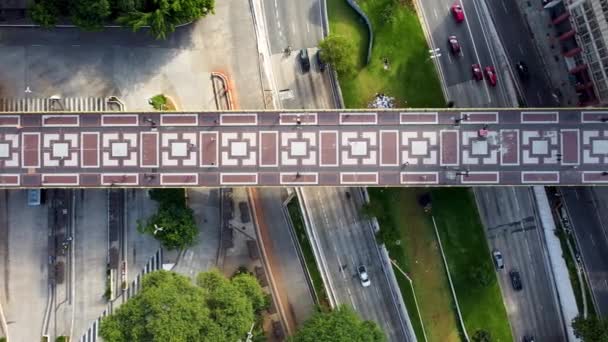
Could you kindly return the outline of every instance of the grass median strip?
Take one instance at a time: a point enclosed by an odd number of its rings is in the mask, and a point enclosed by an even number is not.
[[[297,197],[293,197],[287,205],[289,213],[301,251],[317,297],[319,306],[321,310],[326,311],[330,310],[330,305],[324,285],[314,254],[312,247],[307,235],[302,215]]]
[[[359,5],[368,16],[374,29],[374,42],[372,56],[369,65],[365,65],[367,51],[368,35],[365,25],[354,10],[347,4],[346,0],[327,0],[328,12],[331,33],[347,37],[356,48],[358,59],[358,70],[353,78],[340,78],[340,84],[346,108],[366,108],[377,92],[396,98],[397,107],[444,107],[445,103],[436,71],[429,56],[428,46],[417,16],[408,1],[382,0],[373,0],[359,1]],[[385,69],[385,58],[389,62]]]
[[[373,211],[378,219],[382,230],[395,232],[386,234],[385,241],[390,257],[405,271],[412,280],[422,319],[420,323],[414,299],[414,295],[406,278],[396,270],[396,276],[413,326],[419,341],[425,341],[422,329],[423,322],[428,341],[447,342],[455,342],[460,341],[458,327],[445,271],[429,216],[424,211],[423,207],[417,204],[419,197],[424,195],[427,190],[412,188],[370,188],[369,191],[373,205],[377,207]]]
[[[511,330],[486,239],[473,196],[469,188],[444,188],[431,190],[432,209],[440,235],[467,332],[471,337],[478,330],[484,330],[490,332],[493,341],[500,342],[513,341]]]

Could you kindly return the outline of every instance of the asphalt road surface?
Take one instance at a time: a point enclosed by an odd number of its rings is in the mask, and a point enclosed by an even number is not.
[[[475,188],[476,198],[491,250],[498,250],[503,254],[505,269],[497,271],[500,284],[512,328],[515,341],[521,341],[523,337],[532,335],[539,341],[565,341],[565,335],[555,289],[545,250],[545,243],[542,236],[542,228],[535,216],[534,201],[529,188],[523,187]],[[508,273],[512,270],[518,270],[521,275],[523,290],[514,292]]]
[[[317,188],[302,188],[303,199],[317,239],[318,244],[327,266],[327,274],[338,304],[344,304],[350,306],[360,314],[363,319],[376,321],[382,329],[390,341],[411,341],[411,336],[406,336],[398,317],[397,308],[390,295],[389,285],[382,270],[380,260],[372,230],[368,220],[362,219],[359,214],[359,209],[363,202],[359,188],[331,188],[327,187]],[[364,288],[357,275],[357,267],[362,264],[366,266],[371,283],[370,287]],[[347,199],[345,191],[349,191],[351,198]]]
[[[454,101],[455,107],[503,107],[508,105],[509,101],[499,60],[494,47],[496,43],[488,29],[489,18],[482,14],[480,6],[473,0],[465,0],[461,2],[465,15],[465,20],[458,24],[452,15],[450,8],[454,4],[454,0],[430,0],[428,1],[419,1],[421,8],[420,14],[424,19],[423,25],[430,36],[431,49],[438,49],[441,56],[436,58],[439,73],[447,89],[448,95],[448,100]],[[496,87],[492,87],[485,81],[477,81],[473,79],[471,66],[478,63],[484,68],[488,66],[495,66],[498,77],[498,83]],[[456,36],[461,46],[462,54],[458,56],[452,54],[448,42],[449,36]]]
[[[515,76],[518,80],[525,100],[524,104],[528,107],[542,107],[559,105],[553,97],[552,93],[551,84],[543,70],[542,61],[537,51],[531,38],[531,32],[518,7],[512,0],[495,0],[486,2],[502,43],[508,56],[511,66],[515,66],[519,61],[523,61],[528,67],[529,75],[527,79],[523,80],[515,72]]]
[[[582,258],[591,290],[594,304],[600,315],[604,316],[608,314],[608,219],[606,197],[606,189],[598,189],[597,195],[592,188],[574,187],[561,187],[561,191],[568,213],[570,221]]]

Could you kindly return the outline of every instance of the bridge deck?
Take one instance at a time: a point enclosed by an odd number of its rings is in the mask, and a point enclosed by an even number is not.
[[[608,181],[608,111],[594,110],[480,110],[446,111],[427,110],[409,111],[247,112],[163,113],[33,113],[0,115],[0,187],[138,187],[326,185],[339,186],[362,185],[411,186],[465,185],[600,184]]]

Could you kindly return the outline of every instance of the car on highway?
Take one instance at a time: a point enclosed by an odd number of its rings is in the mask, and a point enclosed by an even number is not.
[[[513,289],[516,291],[520,291],[523,288],[520,275],[518,271],[516,270],[511,270],[509,273],[509,275]]]
[[[517,72],[522,80],[524,80],[528,79],[529,73],[527,65],[522,61],[520,61],[516,64],[516,68]]]
[[[471,67],[473,77],[476,81],[480,81],[483,80],[483,73],[480,65],[478,64],[473,64]]]
[[[310,71],[310,61],[307,49],[301,49],[298,56],[300,63],[301,68],[303,73],[306,73]]]
[[[534,342],[534,337],[529,335],[527,335],[523,337],[523,342]]]
[[[500,270],[504,269],[504,262],[503,257],[500,251],[496,250],[495,249],[492,253],[493,258],[496,268]]]
[[[449,46],[452,54],[457,56],[461,54],[461,47],[459,42],[456,36],[449,36],[448,41]]]
[[[460,3],[456,2],[451,7],[451,11],[454,18],[457,23],[464,21],[464,12]]]
[[[492,66],[486,66],[484,70],[485,74],[485,78],[487,79],[489,84],[492,86],[496,86],[497,82],[497,76],[495,70],[496,69]]]
[[[363,287],[369,287],[371,284],[371,282],[365,266],[364,265],[360,265],[357,269],[359,278]]]
[[[320,72],[324,72],[326,68],[327,64],[323,59],[321,55],[321,50],[318,50],[316,54],[316,61]]]

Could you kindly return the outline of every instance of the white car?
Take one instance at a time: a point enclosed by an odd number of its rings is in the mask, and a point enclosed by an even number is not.
[[[362,285],[364,287],[369,287],[371,284],[367,271],[364,265],[360,265],[357,270],[358,270],[358,274]]]

